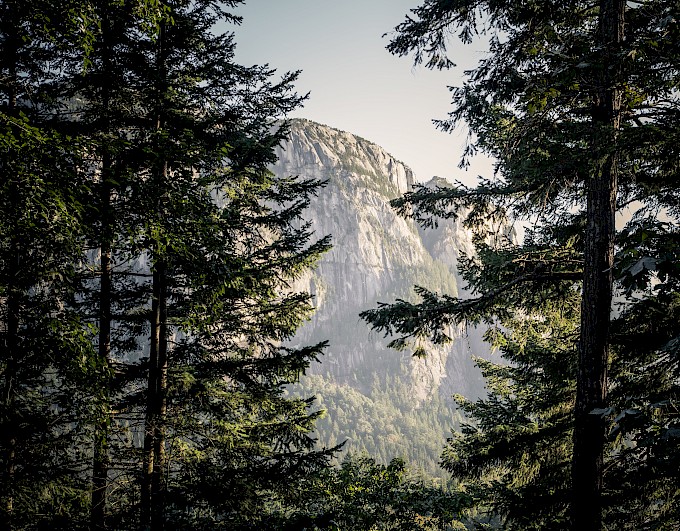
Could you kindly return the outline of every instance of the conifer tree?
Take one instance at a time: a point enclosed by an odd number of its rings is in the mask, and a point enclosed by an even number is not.
[[[81,288],[76,309],[97,333],[91,340],[96,351],[91,357],[91,372],[87,388],[90,394],[88,420],[91,450],[90,523],[92,529],[107,528],[107,497],[110,490],[118,490],[129,481],[129,470],[119,462],[131,461],[126,441],[121,445],[115,442],[129,439],[128,426],[134,417],[125,405],[126,395],[131,391],[129,375],[136,368],[130,362],[139,356],[139,339],[143,326],[139,313],[141,302],[140,285],[149,274],[139,264],[140,255],[136,243],[139,230],[139,197],[135,193],[136,174],[142,162],[141,149],[145,125],[141,107],[135,104],[140,98],[139,73],[135,67],[143,51],[138,49],[139,39],[154,37],[162,11],[149,11],[150,2],[93,1],[81,2],[79,13],[86,26],[77,34],[68,35],[72,47],[61,49],[66,81],[58,95],[68,108],[59,115],[61,128],[87,136],[89,143],[80,172],[87,181],[89,195],[83,199],[87,223],[83,225],[83,236],[89,251],[81,269]]]
[[[291,88],[297,74],[286,74],[277,81],[268,67],[243,67],[233,62],[234,36],[217,31],[217,25],[239,21],[227,11],[240,1],[75,1],[63,7],[86,26],[71,27],[73,21],[53,12],[51,3],[3,2],[3,81],[6,155],[2,170],[15,177],[4,180],[2,242],[3,333],[8,347],[2,361],[3,405],[3,524],[19,528],[36,524],[38,512],[47,515],[42,523],[70,528],[89,527],[141,528],[239,526],[251,521],[271,526],[270,513],[280,522],[280,503],[299,495],[303,477],[326,466],[331,451],[315,451],[309,433],[318,414],[310,413],[311,401],[286,397],[284,385],[295,380],[322,351],[323,344],[293,350],[282,346],[311,311],[308,295],[290,292],[290,282],[313,264],[328,246],[327,238],[312,243],[310,227],[301,221],[301,213],[321,183],[293,178],[277,179],[266,169],[288,130],[278,121],[302,101]],[[60,33],[34,38],[50,19],[58,22]]]
[[[92,447],[92,475],[90,517],[92,529],[105,529],[109,466],[109,432],[112,422],[112,386],[111,377],[113,358],[112,338],[114,299],[118,298],[114,290],[114,247],[121,234],[116,228],[122,213],[114,204],[114,197],[124,197],[126,185],[116,161],[121,141],[120,134],[125,134],[120,120],[124,73],[119,64],[122,42],[131,28],[131,17],[125,19],[119,5],[111,2],[92,3],[93,15],[99,22],[100,31],[92,35],[87,67],[83,69],[82,53],[76,53],[72,59],[72,93],[63,97],[70,99],[77,119],[71,124],[81,130],[93,140],[92,156],[88,160],[90,186],[93,192],[88,202],[88,216],[93,222],[87,231],[94,255],[98,255],[98,263],[87,264],[95,273],[96,280],[85,281],[91,296],[85,295],[86,306],[92,314],[97,329],[95,367],[92,389],[94,401]]]
[[[308,529],[331,530],[335,529],[358,530],[398,530],[419,531],[462,530],[467,528],[459,519],[469,499],[464,495],[452,495],[444,489],[412,474],[401,459],[394,458],[386,465],[380,464],[366,454],[347,456],[340,466],[327,470],[318,477],[310,478],[305,496],[300,502],[297,510],[281,529]]]
[[[80,201],[83,188],[76,171],[84,145],[78,139],[61,134],[54,126],[52,118],[55,108],[50,88],[58,81],[58,49],[49,22],[52,14],[49,3],[5,1],[0,4],[1,83],[0,90],[2,129],[0,250],[0,316],[3,351],[0,362],[2,393],[1,433],[2,491],[1,526],[6,529],[52,524],[79,516],[85,486],[78,472],[81,439],[77,430],[79,389],[86,371],[83,362],[89,351],[87,336],[71,306],[76,285],[75,264],[82,258],[81,233],[82,214]]]
[[[285,398],[282,385],[294,379],[320,351],[321,345],[293,351],[282,347],[311,309],[306,294],[285,294],[290,280],[312,264],[328,245],[326,239],[310,245],[309,227],[299,224],[301,212],[320,183],[274,179],[265,167],[273,161],[273,149],[283,140],[286,130],[275,122],[301,101],[290,89],[296,75],[287,73],[279,82],[271,82],[272,71],[260,66],[244,68],[233,63],[233,36],[215,32],[215,23],[235,21],[220,2],[175,1],[159,5],[168,15],[158,24],[158,34],[136,32],[135,61],[126,72],[136,91],[134,126],[121,125],[137,156],[134,180],[126,181],[134,209],[125,211],[137,233],[130,234],[140,252],[137,262],[148,264],[148,276],[138,275],[136,310],[147,318],[148,354],[126,371],[137,380],[126,387],[125,409],[136,414],[132,438],[143,432],[139,458],[140,524],[157,530],[178,521],[212,528],[216,519],[262,518],[265,501],[294,487],[296,477],[325,464],[329,452],[310,452],[314,442],[308,435],[315,417],[307,411],[310,402]],[[137,516],[125,510],[114,518],[129,525]]]
[[[563,529],[568,527],[569,485],[569,466],[571,454],[572,410],[575,393],[576,343],[580,310],[580,298],[569,281],[559,285],[550,285],[537,289],[531,298],[520,295],[523,288],[508,292],[513,304],[503,310],[507,312],[487,333],[487,340],[502,352],[505,363],[498,364],[480,359],[476,360],[486,381],[488,395],[473,402],[458,395],[457,400],[468,421],[463,425],[462,433],[452,433],[442,456],[442,466],[463,483],[475,506],[475,520],[501,519],[503,529]],[[467,274],[473,282],[476,272],[468,270]]]
[[[421,188],[394,202],[401,212],[427,223],[434,217],[464,215],[470,227],[496,215],[525,220],[537,236],[534,249],[508,244],[506,253],[495,253],[496,268],[484,268],[473,284],[479,297],[465,301],[420,290],[424,302],[414,305],[401,302],[364,314],[375,327],[398,334],[395,345],[404,345],[409,339],[427,335],[438,341],[446,340],[446,326],[454,321],[504,318],[508,306],[522,307],[534,292],[570,281],[583,290],[571,465],[571,524],[574,529],[601,529],[604,448],[606,444],[607,370],[613,352],[609,327],[614,281],[627,273],[614,258],[614,217],[617,209],[642,203],[637,216],[648,224],[657,222],[661,206],[672,219],[678,213],[672,207],[677,188],[677,172],[667,140],[676,136],[674,126],[669,125],[678,109],[676,86],[678,58],[674,37],[677,33],[677,7],[673,2],[655,1],[632,3],[617,1],[563,3],[553,2],[448,2],[428,0],[403,23],[388,48],[398,54],[415,53],[416,63],[426,60],[429,67],[444,68],[452,64],[445,54],[449,32],[455,29],[466,43],[477,32],[488,34],[490,50],[462,87],[453,88],[454,106],[450,120],[438,122],[445,131],[464,120],[474,137],[466,156],[479,150],[497,158],[497,169],[493,179],[482,179],[476,188],[457,187],[432,191]],[[656,257],[632,267],[655,269]],[[629,239],[621,242],[622,248],[636,249]],[[677,229],[668,224],[663,232],[673,235]]]

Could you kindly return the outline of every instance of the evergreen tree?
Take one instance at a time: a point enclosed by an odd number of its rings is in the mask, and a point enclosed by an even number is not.
[[[116,114],[115,131],[103,130],[98,172],[106,167],[106,155],[116,149],[115,132],[122,141],[118,169],[113,180],[117,202],[126,210],[126,225],[113,226],[112,242],[127,237],[142,254],[129,258],[148,267],[147,275],[136,274],[136,298],[126,310],[147,317],[149,355],[124,371],[136,380],[128,380],[120,407],[131,424],[133,441],[143,434],[139,456],[140,515],[125,501],[113,520],[129,527],[139,517],[142,526],[159,529],[168,523],[213,528],[217,522],[262,517],[266,500],[294,489],[296,478],[326,463],[329,452],[310,452],[314,441],[307,435],[316,416],[308,413],[309,401],[285,399],[282,386],[295,378],[320,351],[322,345],[292,351],[279,345],[292,334],[311,309],[306,294],[286,294],[289,280],[311,265],[328,245],[326,239],[310,245],[309,226],[299,226],[300,214],[319,184],[295,179],[275,180],[266,169],[286,131],[275,122],[301,101],[291,90],[294,73],[273,84],[269,68],[239,66],[233,63],[233,35],[216,33],[214,25],[235,20],[220,2],[174,2],[160,4],[168,17],[159,22],[157,35],[143,32],[138,20],[133,45],[127,49],[121,34],[116,53],[130,52],[134,59],[115,57],[128,84],[115,93],[115,82],[106,90],[94,79],[96,101],[85,100],[85,116],[107,116],[100,94],[130,95],[137,101],[127,124]],[[97,40],[90,56],[92,77],[96,77],[101,56]],[[118,72],[102,69],[99,79],[110,78]],[[125,178],[126,172],[135,172],[135,180]],[[107,192],[98,204],[106,205]],[[113,463],[115,470],[126,464]]]
[[[428,66],[441,69],[452,65],[446,55],[447,35],[456,28],[467,43],[477,31],[489,35],[490,53],[470,75],[463,87],[453,88],[454,106],[450,120],[438,122],[446,131],[465,120],[474,139],[467,151],[468,157],[478,149],[498,159],[496,175],[471,190],[462,186],[432,191],[420,188],[394,203],[403,213],[430,224],[433,216],[465,215],[469,226],[483,226],[486,219],[506,215],[523,220],[533,229],[532,249],[507,243],[507,251],[480,257],[496,267],[483,267],[473,283],[480,297],[465,301],[420,290],[424,302],[414,305],[402,301],[365,314],[375,327],[399,335],[394,344],[402,347],[411,337],[431,336],[435,341],[446,341],[445,327],[453,321],[505,318],[510,308],[529,305],[533,293],[571,281],[582,290],[571,468],[571,526],[580,529],[601,529],[603,462],[606,436],[607,370],[612,351],[609,324],[614,280],[627,276],[621,261],[614,260],[614,215],[623,206],[641,204],[637,217],[649,224],[657,222],[661,208],[673,220],[677,219],[677,172],[668,139],[677,136],[672,116],[677,114],[677,7],[673,2],[651,1],[629,4],[621,1],[579,2],[567,5],[557,2],[448,2],[428,0],[400,26],[388,49],[397,54],[415,53],[416,63],[427,59]],[[646,262],[635,262],[639,268],[658,268],[654,255]],[[636,250],[636,245],[629,238],[621,239],[621,249]],[[675,238],[676,228],[670,223],[662,232]],[[635,289],[628,306],[634,306],[642,293]],[[675,257],[677,246],[666,250]]]
[[[85,199],[87,225],[83,228],[90,252],[82,272],[84,276],[79,310],[97,330],[90,382],[92,435],[92,477],[90,511],[91,528],[98,529],[106,528],[106,512],[109,477],[110,443],[116,438],[111,431],[117,423],[111,412],[119,409],[123,380],[114,385],[114,374],[138,347],[134,338],[140,333],[138,320],[130,318],[131,304],[137,303],[135,293],[141,272],[133,270],[134,250],[130,245],[135,236],[134,196],[131,192],[140,133],[139,117],[129,102],[137,100],[138,88],[130,65],[136,58],[135,42],[142,24],[137,3],[104,0],[88,3],[92,18],[86,60],[83,51],[76,46],[70,56],[64,54],[70,77],[68,86],[60,95],[63,101],[69,102],[69,113],[62,122],[64,128],[77,130],[88,137],[91,143],[82,172],[88,181],[90,195]]]
[[[613,360],[611,401],[606,412],[612,419],[611,439],[619,442],[618,451],[611,455],[606,478],[610,487],[609,518],[612,526],[624,529],[672,529],[680,525],[678,474],[680,423],[677,407],[679,395],[678,312],[678,232],[666,223],[642,217],[632,222],[621,235],[621,283],[631,299],[612,323],[612,343],[615,356]],[[665,199],[675,202],[670,193]]]
[[[3,333],[7,347],[3,360],[3,524],[20,528],[37,524],[40,512],[46,525],[83,528],[88,507],[90,528],[236,527],[259,521],[265,526],[279,505],[299,496],[304,476],[326,466],[331,450],[313,451],[311,400],[289,399],[283,391],[322,352],[323,344],[297,349],[282,346],[312,310],[307,293],[291,293],[290,282],[313,264],[329,246],[326,237],[315,242],[300,215],[321,183],[273,176],[267,169],[287,131],[279,120],[302,101],[293,91],[294,72],[275,80],[269,67],[243,67],[233,62],[234,36],[218,32],[219,25],[239,21],[227,11],[240,1],[94,1],[67,4],[86,26],[74,33],[71,21],[53,13],[51,3],[3,2],[3,87],[6,154],[2,220]],[[38,31],[51,19],[64,26],[48,38]],[[65,143],[69,136],[84,135],[87,141]]]
[[[2,383],[1,446],[2,455],[1,526],[6,529],[21,528],[41,522],[54,526],[79,516],[85,486],[78,473],[81,439],[77,425],[80,394],[78,390],[86,370],[83,362],[89,351],[87,336],[71,306],[76,285],[75,266],[82,257],[81,235],[82,213],[80,201],[83,187],[76,170],[81,161],[80,153],[86,146],[78,140],[61,134],[55,129],[52,118],[55,108],[50,89],[58,80],[58,47],[50,24],[51,6],[46,2],[26,3],[6,0],[0,4],[0,93],[2,126],[0,253],[0,315],[3,350],[0,365]]]
[[[450,493],[442,488],[413,477],[402,460],[393,458],[387,465],[382,465],[366,455],[348,455],[339,467],[327,470],[318,476],[309,479],[305,498],[279,529],[360,530],[409,530],[413,531],[467,529],[459,519],[468,502],[468,496]]]
[[[468,420],[460,433],[454,432],[443,453],[442,466],[463,483],[476,508],[474,521],[501,518],[503,529],[563,529],[568,526],[569,488],[569,466],[571,454],[572,410],[574,400],[580,299],[577,292],[566,283],[562,286],[548,286],[536,291],[531,303],[520,307],[512,306],[498,324],[487,332],[487,339],[502,352],[506,364],[496,364],[479,359],[478,363],[486,380],[488,396],[473,402],[458,396],[457,401]],[[512,292],[513,302],[518,297]]]

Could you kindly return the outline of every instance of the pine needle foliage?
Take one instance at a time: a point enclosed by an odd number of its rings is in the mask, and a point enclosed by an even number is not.
[[[283,390],[322,354],[325,343],[297,348],[284,346],[312,311],[309,294],[294,292],[292,283],[311,268],[330,246],[329,238],[314,234],[300,216],[323,183],[291,176],[280,179],[267,170],[288,130],[283,118],[303,101],[293,90],[297,72],[278,76],[267,66],[239,66],[234,60],[234,37],[228,26],[241,20],[231,12],[242,1],[75,0],[56,7],[53,2],[1,2],[2,86],[2,190],[0,231],[0,328],[6,347],[1,361],[2,482],[0,492],[2,528],[28,529],[36,525],[70,529],[139,528],[233,529],[251,525],[267,529],[267,515],[299,494],[304,478],[326,467],[334,450],[314,448],[312,399],[291,399]]]
[[[544,448],[554,453],[554,464],[570,461],[571,475],[543,476],[526,461],[524,448],[510,444],[516,451],[499,459],[496,480],[484,483],[479,495],[498,511],[510,527],[527,528],[553,525],[581,529],[671,528],[676,525],[677,488],[665,469],[651,467],[653,450],[671,462],[677,450],[675,325],[650,336],[648,318],[658,312],[672,314],[677,291],[678,173],[676,150],[678,101],[678,5],[669,1],[611,2],[493,2],[425,0],[397,28],[387,49],[400,56],[413,54],[415,63],[441,69],[454,67],[446,52],[455,36],[465,44],[480,36],[488,42],[488,53],[460,86],[451,88],[453,107],[448,119],[435,122],[445,132],[466,123],[471,138],[461,163],[464,168],[477,151],[496,158],[495,175],[479,179],[478,186],[429,189],[418,187],[393,202],[398,211],[428,227],[439,217],[463,217],[467,226],[478,233],[478,256],[471,261],[466,276],[474,297],[465,300],[420,289],[421,303],[396,301],[363,314],[376,329],[395,336],[394,346],[412,345],[418,354],[421,337],[445,343],[448,325],[461,321],[503,324],[501,349],[512,361],[510,369],[482,365],[490,379],[491,393],[487,402],[463,405],[480,425],[455,442],[447,462],[450,467],[479,455],[464,441],[490,437],[501,429],[513,441],[522,439],[530,425],[523,423],[515,430],[504,422],[526,408],[520,397],[536,392],[534,415],[544,416],[553,410],[543,397],[549,392],[521,375],[525,363],[533,371],[545,370],[556,352],[578,352],[578,362],[563,363],[562,372],[546,371],[565,393],[574,377],[577,391],[571,415],[573,446],[546,438]],[[581,293],[578,336],[543,348],[545,355],[513,360],[517,352],[531,353],[512,344],[528,342],[526,326],[517,321],[543,318],[546,324]],[[522,243],[489,234],[491,225],[503,219],[521,221],[529,233]],[[538,513],[531,525],[508,504],[513,495]],[[554,503],[529,505],[539,492],[542,502],[553,496]],[[613,295],[621,305],[611,317]],[[469,474],[472,469],[457,465],[459,473]],[[616,215],[621,219],[618,232],[613,225]],[[548,341],[554,331],[544,330]],[[512,414],[503,407],[510,401]],[[482,467],[481,477],[492,470]]]

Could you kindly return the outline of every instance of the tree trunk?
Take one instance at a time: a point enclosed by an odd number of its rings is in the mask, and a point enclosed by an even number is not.
[[[99,15],[102,22],[102,74],[101,79],[103,123],[102,161],[100,191],[100,214],[101,232],[99,236],[100,250],[99,332],[98,339],[98,349],[99,367],[101,371],[101,385],[100,406],[97,411],[98,416],[95,420],[95,431],[93,445],[93,467],[90,520],[92,530],[102,530],[106,528],[106,512],[109,462],[108,445],[111,410],[110,401],[111,382],[110,378],[112,294],[111,248],[112,244],[111,226],[112,216],[111,202],[113,175],[112,158],[107,141],[108,135],[111,131],[110,102],[111,83],[108,81],[111,70],[111,21],[107,8]]]
[[[160,329],[160,314],[157,293],[156,295],[157,277],[158,273],[154,271],[153,276],[153,297],[151,303],[151,339],[149,351],[149,366],[147,380],[146,415],[144,423],[144,452],[142,466],[141,509],[141,529],[148,529],[151,524],[151,503],[152,497],[151,482],[153,475],[154,459],[154,442],[156,438],[156,398],[158,363],[158,336]]]
[[[167,380],[168,362],[167,353],[168,349],[167,340],[167,293],[165,265],[161,262],[158,266],[159,272],[158,276],[159,284],[158,290],[159,296],[159,320],[157,380],[156,399],[156,426],[153,453],[152,482],[152,503],[151,526],[152,531],[161,531],[164,527],[165,477],[165,421],[167,406]]]
[[[143,523],[149,523],[151,531],[159,531],[164,528],[165,468],[165,425],[168,362],[167,325],[167,267],[159,241],[154,243],[152,322],[147,412],[147,428],[145,432],[144,458],[143,509]],[[166,24],[161,22],[156,43],[157,76],[156,81],[156,129],[160,134],[165,124],[164,100],[167,90],[166,50],[165,46]],[[168,163],[164,155],[156,162],[157,167],[155,174],[156,213],[161,224],[164,216],[166,189],[168,181]],[[163,148],[159,137],[156,154],[160,155]]]
[[[16,422],[14,414],[14,407],[17,365],[19,328],[19,314],[20,308],[17,289],[11,284],[16,278],[21,266],[20,254],[16,238],[12,238],[11,250],[15,252],[16,259],[10,261],[10,270],[8,275],[10,284],[7,291],[7,301],[6,342],[5,347],[6,365],[4,377],[3,399],[6,416],[3,420],[3,427],[2,442],[4,454],[3,486],[2,515],[0,519],[0,528],[8,530],[13,529],[14,496],[14,488],[16,453]]]
[[[111,420],[110,393],[111,315],[112,272],[111,267],[111,244],[107,241],[101,246],[101,261],[99,302],[100,306],[98,345],[98,354],[101,373],[101,383],[102,387],[99,407],[97,411],[98,416],[95,420],[95,427],[93,457],[93,468],[91,502],[91,530],[101,530],[106,528],[106,511],[109,461],[108,449],[109,429]],[[107,219],[110,207],[110,187],[108,181],[108,168],[103,167],[102,172],[104,181],[102,185],[102,233],[108,232],[108,224]],[[110,163],[109,157],[104,157],[104,166]]]
[[[162,275],[159,269],[160,264],[155,264],[153,275],[151,321],[150,350],[147,385],[147,397],[143,457],[141,504],[141,527],[145,529],[151,526],[152,512],[156,496],[154,496],[153,485],[154,470],[158,465],[155,461],[155,452],[159,419],[158,417],[159,403],[158,391],[159,387],[159,351],[161,340],[161,281]]]
[[[601,0],[600,5],[598,43],[602,50],[598,88],[593,107],[593,155],[595,163],[591,177],[587,184],[587,224],[585,234],[583,293],[573,441],[572,476],[572,529],[580,531],[598,531],[602,529],[602,480],[605,437],[605,422],[601,415],[590,413],[597,408],[604,408],[606,404],[609,328],[612,294],[618,162],[616,149],[617,131],[620,125],[621,100],[615,54],[623,40],[625,0]]]
[[[164,427],[166,411],[167,379],[168,360],[167,355],[167,291],[166,284],[167,276],[165,264],[161,258],[154,265],[150,355],[148,382],[147,413],[145,431],[142,494],[142,527],[149,526],[150,531],[158,531],[164,528],[165,460],[165,431]]]

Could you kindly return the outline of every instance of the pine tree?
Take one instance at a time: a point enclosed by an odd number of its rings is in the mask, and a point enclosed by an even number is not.
[[[6,155],[3,159],[2,246],[3,333],[7,347],[3,360],[3,525],[9,528],[41,524],[67,528],[97,528],[241,526],[247,521],[281,522],[280,505],[298,496],[305,476],[326,466],[332,451],[314,451],[312,400],[290,399],[284,391],[322,351],[323,344],[293,350],[284,346],[311,311],[308,294],[290,292],[290,282],[309,268],[329,246],[326,237],[315,242],[300,215],[321,183],[294,178],[276,179],[267,169],[288,130],[278,121],[302,101],[293,91],[294,72],[275,80],[269,67],[242,67],[233,62],[233,35],[216,31],[216,24],[239,21],[226,11],[241,2],[77,1],[64,5],[84,26],[53,12],[51,3],[3,3],[3,88]]]
[[[680,419],[677,408],[679,395],[678,318],[679,269],[678,264],[678,232],[665,221],[656,220],[652,210],[649,216],[639,216],[621,234],[620,279],[629,299],[612,323],[612,346],[615,353],[611,371],[613,383],[608,411],[613,423],[609,439],[620,442],[619,451],[609,456],[607,481],[611,499],[608,520],[611,526],[623,529],[672,529],[680,525],[678,482],[678,464],[680,457]],[[678,203],[671,193],[664,196],[664,203],[672,211]]]
[[[2,356],[1,364],[2,394],[1,432],[2,466],[2,528],[10,529],[39,524],[54,525],[79,516],[85,486],[78,472],[81,440],[77,425],[80,395],[78,389],[86,370],[83,363],[89,352],[87,336],[72,308],[76,282],[75,265],[82,257],[81,225],[82,221],[81,197],[84,183],[78,179],[77,170],[83,145],[79,139],[61,134],[55,127],[52,118],[56,108],[51,89],[58,80],[58,45],[49,23],[51,12],[49,3],[30,3],[8,1],[0,4],[1,85],[2,151],[2,192],[0,232],[0,268]]]
[[[149,274],[141,267],[137,242],[140,223],[136,177],[145,157],[141,156],[145,126],[141,107],[134,103],[140,100],[140,76],[135,67],[140,58],[139,39],[153,38],[163,13],[146,1],[123,2],[103,0],[81,2],[77,11],[84,25],[77,34],[68,34],[70,47],[65,46],[60,49],[65,78],[58,96],[64,107],[58,115],[61,129],[86,136],[89,143],[84,153],[80,173],[87,182],[88,196],[83,198],[86,221],[81,228],[89,253],[80,266],[81,287],[75,309],[96,333],[92,338],[94,350],[89,360],[91,371],[87,383],[89,410],[83,424],[88,426],[91,452],[90,525],[94,530],[107,527],[107,500],[110,490],[127,493],[115,502],[120,507],[128,504],[120,502],[129,495],[131,457],[128,439],[135,438],[129,427],[136,417],[128,407],[127,396],[134,388],[129,375],[136,372],[134,361],[139,355],[139,336],[142,332],[140,285]]]
[[[498,159],[496,175],[470,190],[462,186],[432,191],[421,188],[394,202],[401,212],[431,224],[431,217],[465,215],[469,226],[480,225],[486,219],[507,214],[528,223],[543,245],[529,251],[511,245],[502,263],[474,281],[480,297],[465,301],[420,290],[424,302],[415,306],[402,302],[364,314],[375,327],[398,334],[395,345],[404,345],[410,337],[430,336],[437,341],[446,341],[445,327],[454,321],[504,318],[509,304],[521,307],[532,292],[570,280],[583,290],[571,468],[571,525],[576,529],[600,529],[607,404],[607,369],[611,355],[609,325],[614,280],[626,275],[614,257],[614,215],[626,205],[642,204],[637,215],[648,223],[657,221],[661,206],[673,218],[678,176],[668,138],[675,138],[675,127],[668,125],[679,109],[675,85],[679,57],[673,39],[677,32],[677,5],[666,1],[577,3],[566,5],[557,2],[501,3],[449,2],[429,0],[401,25],[388,48],[399,55],[415,52],[416,63],[426,59],[429,67],[444,68],[452,65],[446,55],[447,35],[456,28],[467,43],[477,31],[489,35],[490,52],[462,87],[452,89],[454,105],[450,120],[438,122],[447,131],[463,120],[474,136],[466,155],[480,150]],[[524,294],[508,298],[520,286]],[[664,232],[674,234],[676,229],[668,224]],[[572,249],[569,262],[564,260],[564,253]]]
[[[91,194],[86,200],[87,218],[92,221],[86,228],[86,237],[91,248],[90,257],[83,272],[86,276],[80,309],[90,315],[88,319],[97,329],[95,344],[97,353],[93,358],[94,369],[90,387],[92,395],[92,478],[90,508],[91,529],[105,529],[106,523],[107,495],[109,488],[110,431],[115,421],[111,413],[115,408],[113,383],[112,379],[116,360],[124,359],[125,350],[121,350],[120,338],[132,335],[123,333],[121,323],[113,317],[124,312],[120,304],[125,292],[118,277],[128,278],[131,269],[125,266],[130,254],[121,244],[132,231],[123,227],[123,220],[130,216],[125,207],[131,172],[123,161],[128,157],[134,134],[127,105],[134,97],[134,84],[130,83],[129,72],[121,58],[130,53],[130,34],[134,29],[135,17],[131,6],[109,1],[89,3],[98,31],[92,32],[85,68],[81,50],[70,56],[71,80],[68,92],[61,97],[70,102],[71,114],[67,127],[79,130],[89,138],[92,146],[88,153],[87,175]]]
[[[442,466],[463,483],[477,510],[476,520],[500,518],[504,529],[564,529],[568,526],[569,488],[569,464],[571,455],[572,409],[575,396],[575,385],[580,298],[566,281],[562,286],[548,286],[536,291],[530,304],[508,307],[508,312],[487,334],[487,340],[502,352],[505,364],[496,364],[481,359],[477,361],[486,380],[488,395],[473,402],[460,396],[456,399],[468,420],[460,433],[454,432],[442,455]],[[510,292],[512,300],[526,299],[518,293]]]
[[[401,459],[393,459],[386,465],[380,464],[366,454],[347,456],[340,466],[325,471],[320,475],[310,478],[305,495],[292,515],[279,529],[299,529],[394,530],[431,531],[440,530],[467,529],[459,518],[468,501],[468,496],[451,494],[444,489],[414,476]]]
[[[133,240],[141,253],[136,261],[148,264],[148,275],[137,286],[136,308],[147,320],[149,355],[125,371],[132,376],[122,401],[133,426],[133,439],[143,432],[138,464],[140,515],[124,510],[114,517],[129,526],[138,517],[141,525],[160,530],[169,522],[212,528],[217,520],[261,518],[268,499],[294,489],[295,478],[326,464],[329,452],[312,452],[313,441],[308,435],[316,415],[308,412],[310,401],[285,399],[283,385],[294,380],[321,351],[321,345],[297,350],[281,347],[310,311],[307,294],[286,294],[289,281],[314,263],[328,245],[326,239],[310,245],[309,226],[300,225],[300,214],[320,183],[274,179],[265,167],[273,161],[273,149],[283,140],[286,130],[275,122],[301,101],[290,89],[296,75],[287,73],[279,82],[271,82],[272,71],[262,67],[243,68],[233,63],[233,36],[214,32],[216,22],[233,21],[220,2],[174,2],[160,5],[168,13],[155,35],[136,31],[135,63],[127,67],[137,93],[132,126],[123,123],[122,136],[135,147],[126,151],[136,156],[135,179],[123,182],[135,210],[127,210]],[[90,56],[94,68],[98,59],[96,47]]]

